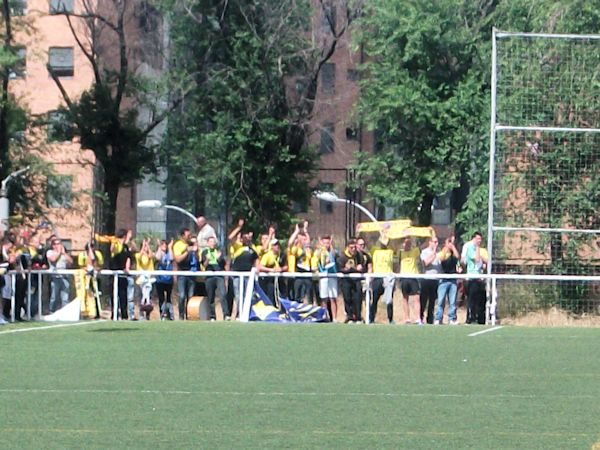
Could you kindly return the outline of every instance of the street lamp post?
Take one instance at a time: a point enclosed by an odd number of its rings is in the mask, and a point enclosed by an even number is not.
[[[354,202],[350,200],[338,197],[335,193],[331,192],[327,192],[315,191],[313,195],[318,199],[323,201],[332,202],[345,203],[351,205],[355,207],[364,213],[371,221],[376,222],[378,221],[374,215],[366,208],[362,205],[358,203]]]
[[[318,199],[329,202],[333,202],[344,203],[351,205],[355,207],[364,213],[370,220],[374,222],[378,222],[375,216],[366,208],[362,205],[358,203],[342,198],[338,197],[335,193],[331,192],[325,192],[317,191],[312,194]],[[365,300],[366,308],[366,323],[370,323],[370,319],[371,297],[372,293],[370,287],[370,279],[367,277],[366,279],[368,288],[366,290],[366,296]]]
[[[6,231],[8,228],[8,221],[10,210],[7,187],[9,182],[23,173],[29,170],[30,166],[24,168],[11,173],[1,182],[0,191],[0,231]]]
[[[193,220],[196,225],[196,217],[190,212],[180,207],[174,205],[164,204],[159,200],[142,200],[137,203],[137,208],[162,208],[175,210],[181,213],[186,215]]]

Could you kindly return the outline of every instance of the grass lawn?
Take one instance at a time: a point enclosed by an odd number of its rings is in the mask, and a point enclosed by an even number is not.
[[[20,324],[0,327],[0,427],[2,448],[392,448],[490,448],[590,448],[600,440],[600,329],[506,327],[476,336],[468,335],[486,328],[474,326],[455,327],[321,324],[293,325],[153,321],[149,322],[103,322],[14,333],[6,331],[43,326],[47,324]]]

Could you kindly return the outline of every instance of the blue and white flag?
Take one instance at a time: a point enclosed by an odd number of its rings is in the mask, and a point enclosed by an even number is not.
[[[253,292],[249,318],[250,321],[261,321],[286,323],[299,322],[303,323],[322,322],[329,322],[329,316],[326,308],[300,303],[279,297],[281,310],[274,306],[271,301],[261,288],[258,283],[254,283],[254,292]]]

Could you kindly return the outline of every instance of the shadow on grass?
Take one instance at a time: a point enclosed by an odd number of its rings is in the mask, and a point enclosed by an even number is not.
[[[130,328],[132,327],[126,328],[112,327],[110,328],[102,328],[90,330],[86,330],[87,332],[98,333],[105,333],[120,332],[124,332],[139,331],[139,329],[137,328]]]

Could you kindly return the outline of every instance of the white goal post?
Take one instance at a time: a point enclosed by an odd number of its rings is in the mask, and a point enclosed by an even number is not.
[[[600,275],[600,137],[600,35],[585,35],[506,32],[494,29],[492,35],[491,104],[487,247],[490,259],[487,269],[488,275],[501,273],[550,275],[589,276]],[[594,282],[584,292],[580,289],[576,294],[579,307],[583,299],[593,300],[598,295],[586,291],[596,290]],[[566,288],[557,297],[567,297]]]

